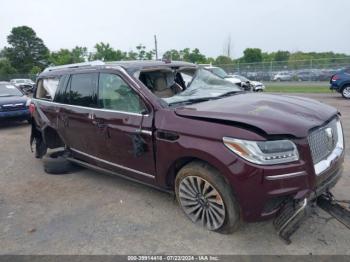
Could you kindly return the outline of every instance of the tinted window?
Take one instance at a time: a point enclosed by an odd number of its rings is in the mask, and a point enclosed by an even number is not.
[[[132,88],[131,88],[118,76],[113,74],[109,74],[101,73],[99,80],[99,90],[98,101],[99,107],[107,109],[126,112],[137,113],[141,113],[145,108],[145,107],[142,101]]]
[[[97,87],[98,75],[97,73],[89,73],[85,74],[79,74],[73,75],[71,76],[70,87],[69,98],[70,104],[89,107],[94,107],[95,105],[96,87]]]

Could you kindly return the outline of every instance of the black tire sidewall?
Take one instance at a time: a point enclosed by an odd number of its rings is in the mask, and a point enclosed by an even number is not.
[[[46,154],[43,158],[43,163],[44,169],[46,173],[55,175],[68,173],[72,168],[72,166],[71,162],[66,159],[65,152],[63,151],[61,152],[53,152]]]

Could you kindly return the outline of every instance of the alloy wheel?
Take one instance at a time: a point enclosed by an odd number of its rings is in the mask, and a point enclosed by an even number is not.
[[[344,97],[346,98],[350,98],[350,86],[348,86],[344,88],[342,92]]]
[[[224,223],[226,214],[225,210],[225,206],[222,198],[218,191],[207,181],[200,177],[196,176],[188,176],[181,180],[179,187],[179,197],[180,203],[184,211],[191,220],[195,223],[200,224],[205,227],[209,230],[216,230],[220,228]]]

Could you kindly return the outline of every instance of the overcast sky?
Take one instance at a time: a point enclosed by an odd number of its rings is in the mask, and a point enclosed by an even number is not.
[[[128,51],[141,42],[148,47],[153,48],[153,35],[157,34],[160,53],[172,48],[178,49],[199,47],[200,51],[208,56],[217,56],[223,53],[225,41],[231,36],[233,57],[241,56],[243,50],[248,47],[257,47],[265,51],[287,50],[292,51],[332,51],[350,54],[350,1],[346,0],[172,0],[100,0],[96,1],[82,0],[1,0],[0,27],[0,49],[7,44],[6,39],[12,27],[24,25],[32,27],[43,40],[50,50],[58,50],[62,48],[71,48],[77,45],[88,47],[91,52],[95,43],[102,41],[110,43],[113,47]]]

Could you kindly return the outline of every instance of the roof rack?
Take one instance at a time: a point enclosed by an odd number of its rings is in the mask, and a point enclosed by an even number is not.
[[[72,68],[79,68],[90,67],[95,66],[104,65],[106,64],[102,61],[98,60],[94,61],[80,63],[70,64],[58,66],[54,66],[46,68],[43,72],[46,72],[58,70]]]

